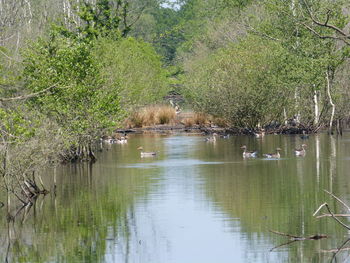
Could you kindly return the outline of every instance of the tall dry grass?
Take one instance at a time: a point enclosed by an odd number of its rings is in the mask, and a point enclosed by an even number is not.
[[[162,124],[175,124],[176,116],[175,109],[170,106],[162,105],[155,105],[153,106],[149,106],[145,107],[133,112],[130,116],[126,121],[125,126],[129,128],[150,126]]]
[[[226,120],[221,118],[217,118],[205,113],[191,112],[184,112],[177,116],[175,109],[170,106],[164,105],[153,105],[142,108],[135,111],[128,117],[124,123],[124,127],[129,128],[139,128],[165,124],[170,125],[175,125],[179,124],[188,127],[198,126],[203,127],[207,126],[216,125],[220,127],[228,127],[229,125]]]

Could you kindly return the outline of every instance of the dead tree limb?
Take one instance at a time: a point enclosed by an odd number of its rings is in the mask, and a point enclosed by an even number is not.
[[[343,205],[349,210],[347,211],[350,211],[350,207],[349,206],[344,203],[346,202],[344,202],[339,198],[332,193],[324,189],[324,191],[330,195],[339,202]]]
[[[328,211],[332,218],[345,228],[349,230],[350,230],[350,227],[345,224],[338,219],[332,212],[329,207],[327,203],[322,204],[318,209],[317,209],[313,215],[313,216],[317,216],[315,215],[324,207],[326,207]]]
[[[281,244],[269,250],[272,251],[277,248],[290,244],[297,241],[314,240],[323,239],[321,238],[325,238],[329,237],[327,235],[319,234],[314,235],[306,237],[301,236],[297,236],[289,234],[276,231],[272,230],[268,230],[271,232],[278,235],[284,236],[289,238],[289,241]]]
[[[305,27],[317,36],[324,39],[326,38],[330,38],[343,41],[345,44],[350,45],[349,38],[350,40],[350,35],[348,34],[343,30],[334,25],[329,23],[329,21],[331,16],[331,12],[329,9],[326,13],[326,18],[324,22],[319,21],[316,17],[311,10],[311,9],[306,0],[302,0],[303,3],[306,8],[308,15],[314,24],[320,27],[324,27],[330,29],[338,35],[339,36],[332,36],[322,35],[312,28],[304,23],[301,24],[305,26]]]
[[[350,240],[350,239],[347,239],[347,241],[346,239],[344,243],[343,241],[343,244],[338,248],[336,252],[334,252],[334,254],[331,261],[332,263],[338,253],[343,249],[341,248],[345,248],[344,247]]]
[[[19,96],[15,97],[7,98],[0,98],[0,102],[10,101],[19,100],[23,100],[38,96],[49,91],[54,88],[56,88],[57,83],[41,91],[34,93],[26,95]]]
[[[297,236],[293,235],[280,232],[272,230],[268,230],[271,232],[278,235],[284,236],[295,239],[299,239],[303,237],[300,236]]]
[[[326,250],[320,250],[321,252],[326,253],[334,253],[342,251],[349,251],[350,249],[350,247],[344,247],[340,249],[338,249],[338,248]]]
[[[332,214],[336,217],[350,217],[350,214]],[[332,215],[330,214],[323,214],[315,217],[317,218],[317,219],[325,217],[332,217]]]

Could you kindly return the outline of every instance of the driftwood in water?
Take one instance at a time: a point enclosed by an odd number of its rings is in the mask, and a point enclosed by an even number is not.
[[[336,257],[338,253],[342,251],[346,251],[350,249],[350,248],[344,246],[350,241],[350,239],[346,239],[341,245],[339,248],[328,250],[322,250],[324,251],[320,250],[323,252],[332,253],[334,253],[332,258],[330,262],[331,262],[335,261],[336,263]]]
[[[330,208],[328,204],[326,203],[322,203],[324,204],[320,205],[318,209],[314,212],[313,216],[316,216],[323,207],[327,207],[326,208],[328,212],[330,217],[331,217],[337,222],[345,228],[349,230],[350,230],[350,227],[338,219],[336,214],[333,213]],[[325,192],[329,194],[335,199],[342,204],[350,211],[350,210],[349,206],[344,203],[346,202],[344,202],[333,194],[326,190],[324,190]],[[327,213],[326,215],[328,215]]]
[[[275,247],[270,250],[271,251],[272,251],[277,248],[290,244],[297,241],[313,240],[317,240],[329,237],[326,235],[321,234],[317,234],[310,236],[306,237],[293,235],[276,231],[272,230],[268,230],[271,232],[278,235],[284,236],[289,238],[289,241]]]
[[[272,230],[268,230],[271,232],[280,235],[288,237],[292,240],[298,241],[309,240],[316,240],[329,237],[326,235],[320,234],[316,234],[311,236],[305,237],[292,235],[290,234],[280,232]]]
[[[338,219],[337,217],[350,217],[350,214],[334,214],[327,203],[322,203],[324,204],[320,205],[313,215],[314,216],[316,216],[323,207],[326,207],[328,214],[324,214],[319,216],[317,216],[317,218],[326,217],[331,217],[338,223],[348,230],[350,230],[350,227]],[[324,250],[321,252],[334,253],[333,257],[332,257],[331,261],[332,263],[336,259],[336,255],[340,252],[349,250],[350,248],[345,247],[346,244],[349,243],[350,239],[350,238],[344,241],[339,248],[335,249],[328,250]],[[326,190],[323,190],[327,193],[340,203],[350,211],[350,207],[344,202],[339,198],[332,193]]]
[[[325,217],[333,217],[331,216],[338,217],[350,217],[350,214],[332,214],[334,215],[330,214],[323,214],[315,217],[317,218],[317,219]]]

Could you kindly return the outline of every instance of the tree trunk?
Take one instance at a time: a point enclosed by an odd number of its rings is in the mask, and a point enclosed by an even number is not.
[[[288,122],[286,110],[287,109],[283,108],[284,122],[285,126],[289,125],[288,124]]]
[[[314,122],[315,128],[318,124],[319,120],[319,109],[318,96],[318,92],[314,87],[314,97],[313,95],[314,103]]]
[[[331,116],[329,124],[329,133],[332,134],[333,118],[334,120],[335,110],[335,104],[334,104],[331,96],[331,92],[332,80],[329,75],[329,70],[326,71],[327,89],[327,93],[330,105],[331,105],[332,109]]]

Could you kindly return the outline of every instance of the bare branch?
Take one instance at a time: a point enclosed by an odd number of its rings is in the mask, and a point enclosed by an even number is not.
[[[259,31],[252,27],[251,25],[247,24],[247,26],[248,30],[252,31],[255,34],[259,36],[261,36],[268,39],[276,41],[281,41],[280,39],[276,38],[265,33]]]
[[[344,242],[343,243],[334,254],[332,258],[332,262],[333,261],[338,253],[339,252],[340,252],[343,247],[344,249],[344,247],[350,240],[350,239],[346,239],[348,240],[344,240],[346,241]]]
[[[326,253],[336,253],[340,251],[349,251],[350,249],[350,247],[343,247],[345,248],[338,249],[338,248],[326,250],[320,250],[321,252]]]
[[[20,96],[16,97],[8,98],[0,98],[0,102],[10,101],[19,100],[23,100],[38,96],[49,91],[54,88],[56,88],[57,83],[41,91],[27,95]]]
[[[322,39],[327,39],[340,40],[344,42],[349,45],[350,45],[350,42],[343,38],[338,37],[334,36],[326,35],[321,35],[315,30],[311,27],[305,23],[301,23],[304,27],[310,31],[318,37]]]
[[[139,13],[136,17],[133,22],[131,22],[128,26],[129,28],[133,26],[140,18],[143,12],[146,7],[146,5],[144,5],[139,12]]]
[[[350,217],[350,214],[332,214],[336,217]],[[330,214],[323,214],[315,217],[317,218],[317,219],[325,217],[332,217],[332,215]]]
[[[328,23],[329,21],[330,15],[330,11],[327,12],[327,14],[326,21],[323,23],[317,20],[311,11],[310,7],[309,6],[306,1],[307,0],[303,0],[303,2],[310,17],[313,23],[314,23],[319,26],[326,27],[332,29],[332,30],[346,38],[350,38],[350,35],[346,34],[345,31],[342,30],[334,25]],[[342,40],[343,40],[343,38],[339,38]]]
[[[321,205],[316,211],[313,215],[314,216],[325,206],[327,209],[329,213],[330,215],[331,213],[332,218],[344,227],[349,230],[350,230],[350,227],[346,225],[337,218],[331,211],[327,203],[325,203]]]
[[[288,242],[280,244],[280,245],[273,247],[273,248],[269,250],[272,251],[277,248],[290,244],[297,241],[313,240],[317,240],[329,237],[327,235],[319,234],[313,235],[308,237],[296,236],[285,233],[280,232],[272,230],[268,230],[271,232],[278,235],[289,237],[290,239]]]
[[[12,60],[17,62],[21,62],[9,56],[4,52],[0,49],[0,53],[6,57],[7,59]]]
[[[301,236],[297,236],[284,233],[272,230],[268,230],[271,232],[278,235],[285,236],[296,239],[298,239],[302,238]]]
[[[339,202],[342,204],[350,211],[350,207],[347,205],[340,199],[336,196],[330,192],[324,189],[324,191],[330,195],[334,198]]]

